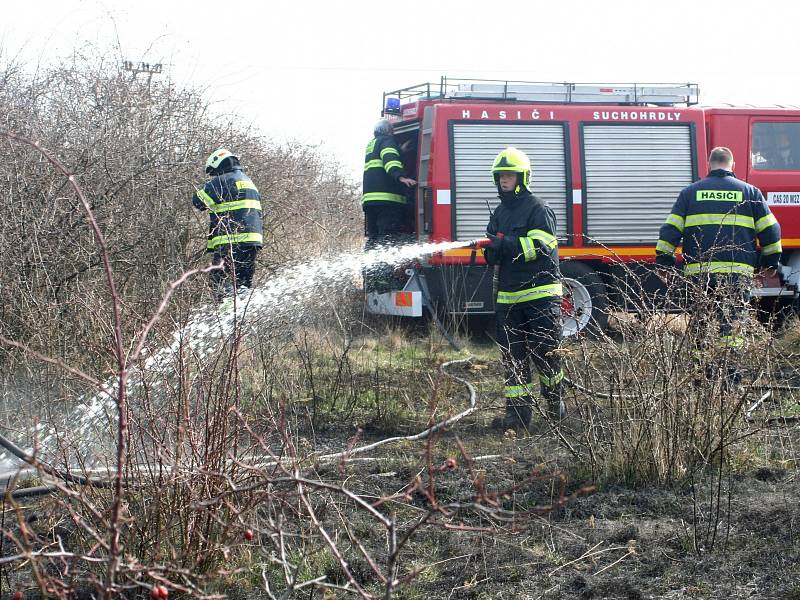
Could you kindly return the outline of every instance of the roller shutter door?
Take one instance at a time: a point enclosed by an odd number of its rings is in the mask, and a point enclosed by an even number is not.
[[[561,124],[497,123],[453,123],[453,157],[455,177],[453,209],[455,213],[454,240],[466,240],[484,237],[489,217],[487,201],[493,210],[499,202],[490,172],[495,156],[506,147],[513,146],[525,152],[532,161],[533,192],[553,209],[557,219],[559,239],[566,239],[567,230],[567,183],[565,141],[565,126]]]
[[[586,214],[586,234],[591,242],[607,244],[654,244],[658,237],[659,228],[668,214],[681,189],[693,181],[693,162],[691,136],[692,128],[688,124],[674,126],[634,125],[584,125],[583,132],[585,166],[584,203]]]

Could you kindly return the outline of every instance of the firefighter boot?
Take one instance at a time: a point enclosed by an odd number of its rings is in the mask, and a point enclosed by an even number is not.
[[[530,423],[532,415],[532,409],[530,403],[522,403],[518,398],[513,404],[507,400],[505,414],[501,417],[497,417],[491,421],[491,428],[496,430],[505,431],[509,429],[527,429]]]

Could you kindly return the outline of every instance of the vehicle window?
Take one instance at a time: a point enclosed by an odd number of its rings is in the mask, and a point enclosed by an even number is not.
[[[800,170],[800,123],[772,122],[753,123],[752,131],[751,162],[753,169],[760,170]]]

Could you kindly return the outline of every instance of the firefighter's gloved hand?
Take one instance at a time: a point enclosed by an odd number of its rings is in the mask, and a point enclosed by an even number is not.
[[[487,233],[487,238],[489,239],[489,243],[483,248],[484,258],[489,265],[495,265],[500,263],[502,258],[503,238],[503,234],[495,235]]]
[[[502,233],[497,235],[487,233],[487,237],[489,241],[487,248],[491,249],[495,252],[502,254],[503,245],[503,241],[504,237]]]

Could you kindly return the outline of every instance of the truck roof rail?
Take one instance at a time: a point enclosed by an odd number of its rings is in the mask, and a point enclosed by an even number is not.
[[[616,83],[610,84],[563,82],[543,82],[465,79],[455,79],[442,76],[439,83],[424,83],[383,93],[383,113],[398,113],[401,105],[415,100],[430,100],[457,101],[461,100],[484,101],[592,104],[652,105],[664,106],[681,105],[691,106],[699,103],[699,85],[690,83]]]

